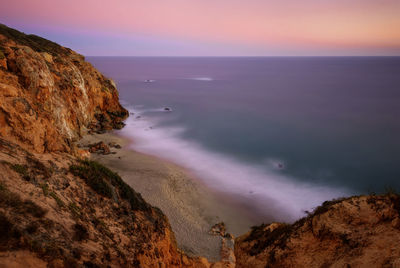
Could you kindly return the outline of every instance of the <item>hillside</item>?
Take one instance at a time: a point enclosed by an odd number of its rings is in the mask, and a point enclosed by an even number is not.
[[[292,224],[272,223],[255,227],[248,233],[236,239],[235,244],[235,254],[237,262],[237,267],[377,267],[400,267],[400,248],[398,244],[400,240],[400,197],[396,194],[391,193],[381,196],[372,195],[352,197],[329,201],[316,208],[314,212]]]
[[[77,147],[76,142],[85,134],[124,127],[123,121],[129,113],[120,105],[116,88],[113,81],[105,77],[80,55],[70,50],[38,36],[24,34],[0,24],[0,267],[120,267],[193,267],[197,262],[197,267],[210,266],[205,259],[190,259],[177,249],[175,239],[167,219],[159,209],[148,204],[115,173],[98,163],[83,159],[91,154]]]

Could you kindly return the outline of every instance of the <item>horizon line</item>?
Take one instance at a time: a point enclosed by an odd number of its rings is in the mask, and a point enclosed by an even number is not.
[[[375,57],[383,57],[387,58],[400,57],[400,55],[290,55],[264,56],[266,55],[254,56],[233,55],[229,56],[188,56],[176,55],[172,56],[164,55],[156,55],[158,56],[150,55],[81,55],[88,57],[117,57],[152,58],[323,58],[338,58],[342,57],[353,58],[363,58],[368,57],[372,58]]]

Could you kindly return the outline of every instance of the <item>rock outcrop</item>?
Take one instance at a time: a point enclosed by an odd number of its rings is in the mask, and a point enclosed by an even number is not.
[[[78,160],[68,154],[46,154],[32,153],[15,144],[0,138],[0,267],[7,267],[207,267],[211,265],[203,258],[189,258],[178,249],[167,218],[159,209],[149,205],[115,173],[100,164],[87,160]]]
[[[400,267],[400,196],[393,194],[387,194],[382,196],[363,196],[347,198],[326,202],[311,214],[293,224],[274,223],[255,227],[248,233],[236,239],[235,243],[236,267],[382,267]]]
[[[120,105],[118,98],[118,92],[113,81],[105,77],[80,55],[69,49],[37,36],[33,35],[26,35],[16,30],[0,25],[0,137],[4,137],[26,148],[32,149],[36,152],[74,152],[73,142],[90,130],[96,131],[123,127],[123,120],[128,116],[128,112]]]
[[[95,162],[80,159],[91,154],[86,150],[78,149],[75,143],[83,134],[93,131],[97,132],[122,127],[128,113],[119,103],[117,90],[112,80],[106,78],[81,56],[71,50],[34,35],[27,35],[0,24],[0,267],[210,267],[205,258],[190,258],[178,249],[167,218],[159,209],[148,204],[114,172]],[[110,148],[104,144],[97,144],[93,150],[108,152]]]

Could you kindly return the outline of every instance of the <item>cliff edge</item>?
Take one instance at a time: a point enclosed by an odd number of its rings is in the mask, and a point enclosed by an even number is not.
[[[85,61],[84,57],[69,49],[50,41],[34,35],[27,35],[4,25],[0,25],[0,137],[4,137],[24,147],[41,153],[58,151],[63,152],[74,152],[73,142],[90,130],[96,131],[122,127],[124,119],[128,116],[128,112],[120,105],[118,98],[118,92],[113,81],[105,77],[89,63]]]
[[[400,237],[400,196],[392,193],[386,195],[374,196],[376,195],[351,197],[325,202],[306,217],[293,224],[272,223],[255,227],[248,233],[236,239],[235,244],[236,267],[243,267],[360,267],[400,267],[400,249],[399,245]]]
[[[165,215],[157,208],[150,205],[136,192],[124,182],[120,176],[109,169],[84,157],[90,155],[88,151],[78,149],[75,143],[83,134],[124,127],[123,121],[129,113],[120,105],[116,88],[113,81],[105,77],[80,55],[69,49],[37,36],[25,34],[0,24],[0,267],[200,267],[210,267],[208,260],[201,258],[189,258],[177,248],[173,232]]]

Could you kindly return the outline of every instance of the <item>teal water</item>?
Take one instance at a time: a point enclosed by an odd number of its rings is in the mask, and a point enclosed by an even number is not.
[[[153,58],[117,57],[88,57],[90,61],[101,71],[116,81],[122,102],[136,115],[131,116],[123,133],[135,139],[135,149],[168,158],[194,171],[213,187],[236,194],[241,191],[247,194],[248,202],[256,204],[262,209],[266,202],[281,199],[278,206],[287,208],[287,215],[298,215],[299,211],[307,209],[321,201],[343,195],[384,191],[388,187],[400,189],[400,57],[339,58]],[[164,111],[165,106],[171,108],[171,112]]]

